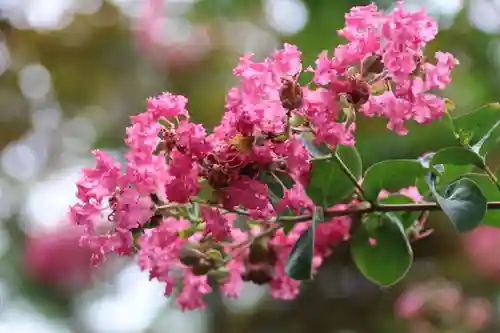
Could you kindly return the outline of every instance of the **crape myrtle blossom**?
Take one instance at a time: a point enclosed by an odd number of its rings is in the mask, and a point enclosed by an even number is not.
[[[240,83],[229,90],[226,97],[225,112],[219,125],[209,135],[202,125],[190,122],[187,97],[166,93],[147,99],[147,111],[132,117],[125,142],[129,149],[123,167],[101,151],[95,151],[96,167],[84,170],[77,184],[78,203],[71,207],[70,214],[73,223],[84,227],[85,233],[80,242],[92,249],[92,262],[97,265],[111,254],[136,255],[139,267],[149,273],[151,278],[165,283],[165,294],[174,297],[182,309],[204,308],[203,296],[212,290],[210,280],[218,281],[225,296],[237,298],[245,281],[269,286],[273,298],[292,299],[299,294],[299,282],[286,275],[286,260],[296,241],[313,223],[303,220],[284,227],[279,217],[290,215],[311,215],[316,207],[307,192],[314,158],[309,145],[325,145],[334,150],[339,145],[355,145],[356,112],[388,118],[388,127],[403,136],[406,132],[405,121],[412,120],[424,123],[440,118],[446,111],[443,99],[429,92],[444,88],[450,81],[450,71],[458,63],[450,54],[437,52],[435,61],[423,57],[423,47],[437,34],[436,22],[423,12],[407,13],[400,2],[392,13],[379,12],[375,5],[354,8],[346,16],[346,27],[338,32],[348,41],[334,49],[332,59],[326,51],[319,55],[314,68],[304,69],[314,73],[312,81],[304,85],[297,83],[302,72],[301,53],[297,46],[286,44],[268,58],[258,61],[250,53],[241,57],[233,73]],[[315,228],[313,274],[334,250],[334,245],[350,238],[351,216],[332,217]],[[325,208],[329,211],[349,209],[356,201],[347,200]],[[412,188],[402,194],[421,200]],[[99,228],[103,221],[107,221],[108,228]],[[312,142],[305,136],[304,131],[312,135]]]

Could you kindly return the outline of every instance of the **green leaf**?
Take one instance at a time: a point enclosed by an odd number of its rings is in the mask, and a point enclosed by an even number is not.
[[[471,142],[475,143],[479,141],[490,131],[492,124],[496,124],[500,119],[500,103],[489,103],[478,108],[469,113],[460,116],[453,119],[453,122],[456,129],[464,133],[469,133]]]
[[[438,192],[442,186],[456,180],[464,174],[472,171],[473,166],[469,164],[465,165],[456,165],[448,164],[444,165],[438,164],[432,165],[432,170],[439,174],[439,178],[437,180],[437,186]],[[417,187],[420,193],[425,196],[430,192],[430,188],[427,183],[426,176],[418,178]],[[431,164],[432,158],[437,154],[433,152],[425,155],[418,159],[422,165],[426,168],[431,168]]]
[[[487,201],[477,184],[473,181],[467,178],[462,178],[447,185],[442,196],[438,193],[435,186],[436,180],[436,175],[429,174],[428,178],[428,182],[432,192],[442,210],[454,225],[459,232],[465,232],[470,231],[479,225],[485,216],[487,209]]]
[[[352,238],[351,243],[351,254],[356,265],[361,272],[365,277],[373,282],[383,286],[389,286],[398,282],[406,275],[410,268],[413,260],[413,253],[403,227],[396,217],[388,214],[384,215],[379,215],[371,214],[367,216],[363,226],[357,229]],[[366,224],[374,224],[379,226],[373,228],[366,228]],[[370,239],[374,240],[375,244],[370,244]]]
[[[455,165],[459,166],[470,165],[476,166],[482,169],[484,168],[484,161],[482,157],[471,150],[465,147],[450,147],[439,150],[435,153],[432,158],[430,162],[431,166],[440,165],[444,165],[448,164]]]
[[[315,208],[312,221],[312,226],[303,233],[301,235],[294,245],[287,259],[285,267],[285,271],[288,276],[295,280],[310,280],[312,277],[312,271],[313,269],[312,264],[314,253],[315,229],[318,224],[324,221],[324,212],[323,208],[319,206]]]
[[[205,180],[201,180],[199,184],[200,184],[200,190],[196,197],[199,199],[206,201],[211,201],[213,198],[214,191],[212,187],[207,183],[209,182]]]
[[[491,128],[475,145],[471,147],[472,152],[473,151],[484,159],[489,152],[498,145],[498,143],[500,140],[500,121],[497,121]]]
[[[388,191],[393,192],[409,186],[415,186],[416,182],[418,178],[425,175],[427,170],[423,167],[419,161],[415,160],[389,160],[374,164],[366,171],[362,186],[367,200],[376,201],[380,191],[384,189]]]
[[[500,192],[497,188],[495,184],[489,179],[487,175],[475,173],[469,173],[462,176],[473,181],[474,181],[488,201],[500,201]],[[486,214],[482,222],[487,225],[496,227],[500,227],[500,211],[496,210],[487,210]]]
[[[271,199],[279,199],[283,198],[284,194],[284,190],[282,185],[268,172],[260,172],[259,177],[261,182],[267,185],[270,193],[274,197]],[[280,180],[286,188],[290,189],[293,186],[294,182],[293,180],[288,174],[279,172],[275,174]]]
[[[304,133],[299,136],[304,144],[304,145],[311,155],[313,157],[319,157],[326,156],[332,153],[331,149],[325,144],[322,144],[318,146],[316,145],[312,142],[313,138],[312,134],[310,133]]]
[[[392,212],[391,214],[397,217],[401,222],[405,230],[413,226],[418,219],[420,212]],[[387,197],[380,200],[379,199],[379,203],[386,204],[406,204],[415,203],[415,201],[409,197],[405,195],[399,194],[392,194]]]
[[[286,222],[282,222],[283,226],[283,229],[282,229],[285,235],[289,235],[287,234],[294,228],[295,224],[295,222],[287,221]]]
[[[330,207],[344,199],[354,192],[355,186],[351,180],[342,170],[336,161],[334,156],[328,159],[313,160],[310,180],[306,190],[307,194],[315,204],[326,208]],[[355,147],[339,145],[336,152],[339,157],[350,170],[357,179],[361,179],[362,169],[362,163],[361,158]]]

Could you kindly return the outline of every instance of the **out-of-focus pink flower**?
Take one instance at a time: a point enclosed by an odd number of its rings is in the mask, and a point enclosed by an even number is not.
[[[399,317],[406,318],[414,317],[418,315],[425,302],[425,292],[422,287],[415,287],[410,289],[405,292],[397,299],[396,304],[396,313]]]
[[[486,299],[480,298],[472,298],[466,302],[465,307],[465,317],[466,325],[471,329],[478,330],[483,328],[488,322],[492,314],[492,306],[491,302]]]
[[[465,251],[472,263],[481,274],[490,278],[500,281],[500,229],[484,225],[481,225],[469,233],[463,235],[463,239]]]
[[[31,235],[27,235],[25,253],[25,263],[28,274],[41,283],[53,286],[66,291],[86,286],[90,282],[91,276],[91,267],[90,262],[91,252],[89,248],[80,246],[80,239],[83,234],[82,228],[70,226],[51,231],[43,232]]]
[[[471,332],[484,328],[490,318],[492,309],[492,305],[487,299],[478,297],[468,297],[464,294],[459,285],[446,281],[431,281],[433,280],[413,285],[402,294],[401,294],[396,303],[395,310],[398,316],[409,320],[411,331],[420,332],[437,332],[444,328],[451,331],[459,331],[466,329]],[[445,326],[441,327],[439,323],[444,323]],[[436,318],[438,323],[436,327]]]
[[[188,68],[202,59],[206,52],[210,50],[212,46],[209,37],[209,29],[201,25],[196,25],[191,29],[190,34],[187,38],[180,40],[177,38],[172,38],[175,32],[167,30],[167,20],[168,9],[164,0],[141,0],[141,7],[139,15],[136,21],[135,33],[138,51],[143,54],[151,58],[156,66],[170,70],[182,70]]]

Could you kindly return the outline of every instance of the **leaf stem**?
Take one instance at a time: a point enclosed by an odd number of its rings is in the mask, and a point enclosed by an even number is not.
[[[358,180],[347,166],[342,160],[337,153],[333,154],[334,159],[340,167],[343,172],[347,175],[350,180],[354,185],[355,186],[359,196],[363,201],[367,201],[366,198],[364,191],[361,186],[358,182]]]
[[[488,166],[484,165],[484,167],[483,169],[490,180],[494,183],[498,190],[499,189],[500,191],[500,184],[497,177],[495,175]]]

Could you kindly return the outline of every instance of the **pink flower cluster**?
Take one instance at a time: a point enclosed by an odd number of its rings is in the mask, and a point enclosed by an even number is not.
[[[286,259],[298,237],[311,225],[311,221],[296,223],[285,233],[276,217],[289,213],[311,215],[315,206],[306,193],[311,170],[311,155],[304,143],[303,131],[313,132],[315,144],[325,143],[335,150],[337,145],[354,145],[355,122],[345,117],[345,109],[389,118],[389,127],[401,134],[405,134],[404,121],[413,119],[424,123],[439,118],[446,112],[443,100],[427,91],[444,88],[450,82],[450,70],[457,62],[450,54],[437,53],[437,64],[428,63],[423,56],[423,46],[436,35],[436,23],[423,12],[406,13],[401,3],[392,14],[378,12],[375,5],[354,8],[346,17],[346,27],[340,33],[349,43],[337,47],[331,59],[323,52],[316,62],[313,81],[303,87],[297,82],[302,70],[301,53],[296,46],[287,44],[259,63],[250,55],[242,56],[233,73],[241,82],[228,91],[222,122],[209,135],[202,125],[191,123],[185,96],[165,93],[147,100],[147,111],[132,117],[125,141],[129,149],[121,166],[103,152],[95,150],[96,167],[85,169],[77,187],[78,203],[71,207],[71,220],[87,230],[81,242],[92,249],[94,264],[101,263],[109,254],[130,255],[136,253],[139,267],[166,284],[165,294],[174,296],[183,310],[204,307],[203,295],[210,292],[209,278],[217,280],[228,297],[237,297],[244,281],[269,285],[274,297],[284,299],[296,298],[300,284],[285,274]],[[319,225],[316,230],[314,270],[331,254],[334,243],[349,239],[350,217],[337,217]],[[242,221],[233,214],[246,215],[246,224],[240,229],[236,225]],[[352,203],[348,201],[328,209],[344,209]],[[282,195],[271,194],[270,186],[281,188]],[[283,177],[287,177],[292,185],[284,185]],[[263,174],[272,180],[263,181]]]

